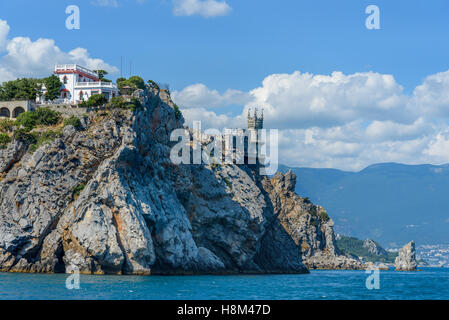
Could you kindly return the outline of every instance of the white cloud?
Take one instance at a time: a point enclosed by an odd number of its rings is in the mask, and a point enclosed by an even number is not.
[[[177,16],[188,16],[199,15],[208,18],[227,15],[233,10],[226,1],[210,0],[173,0],[173,14]],[[93,0],[90,2],[94,5],[106,7],[111,7],[118,8],[123,0],[102,0]],[[133,0],[140,4],[144,3],[148,0]]]
[[[209,18],[210,17],[222,16],[226,15],[230,13],[232,9],[225,1],[209,0],[173,0],[174,6],[173,13],[178,16],[189,16],[198,15]]]
[[[10,29],[10,28],[6,21],[2,20],[0,20],[0,51],[2,51],[5,49],[7,41],[7,37],[9,33]]]
[[[118,8],[120,5],[119,0],[93,0],[90,2],[94,5],[106,7],[111,7]],[[148,0],[132,0],[140,4],[142,4],[146,2]]]
[[[415,111],[424,114],[428,117],[430,116],[449,117],[449,71],[442,72],[426,77],[422,84],[416,87],[414,91],[412,104]]]
[[[103,6],[118,7],[118,1],[116,0],[95,0],[91,2],[95,5]]]
[[[251,92],[255,99],[252,104],[264,108],[270,124],[279,128],[285,127],[294,128],[308,126],[331,126],[340,125],[355,120],[385,120],[394,119],[402,121],[408,121],[408,113],[403,112],[408,98],[403,95],[402,87],[395,82],[393,76],[374,73],[357,73],[350,75],[345,75],[340,72],[334,72],[330,76],[296,72],[290,74],[274,74],[265,78],[261,87],[255,89]]]
[[[194,120],[202,120],[203,128],[244,127],[248,108],[265,108],[265,127],[280,129],[280,162],[293,166],[331,167],[349,170],[359,170],[373,163],[386,162],[399,162],[411,164],[427,163],[440,164],[449,162],[449,71],[429,76],[414,91],[412,95],[406,95],[393,76],[371,72],[346,75],[336,71],[330,75],[316,75],[297,72],[290,74],[274,74],[265,78],[260,86],[247,93],[230,89],[222,94],[201,84],[192,85],[176,93],[173,98],[181,107],[186,106],[183,110],[189,125]],[[243,112],[236,117],[221,115],[220,111],[231,101],[238,103],[239,98],[233,98],[232,92],[238,92],[237,97],[242,97]]]
[[[243,117],[238,117],[234,118],[223,114],[219,115],[212,111],[201,108],[191,108],[182,110],[183,115],[185,119],[185,123],[191,127],[193,127],[193,122],[200,120],[202,124],[202,129],[213,128],[221,128],[228,127],[233,128],[242,127],[245,123]],[[230,122],[234,124],[230,127]]]
[[[236,90],[228,89],[225,93],[221,94],[216,90],[211,90],[203,84],[195,84],[187,87],[179,92],[175,91],[172,95],[174,100],[185,108],[211,107],[213,108],[226,106],[234,104],[245,104],[250,101],[251,94]]]
[[[100,59],[90,57],[89,52],[83,48],[76,48],[68,52],[61,51],[53,39],[38,39],[34,41],[27,37],[16,37],[8,39],[8,33],[1,32],[10,29],[6,21],[0,20],[0,46],[2,42],[2,34],[4,34],[4,43],[3,50],[0,50],[0,82],[6,81],[19,77],[42,77],[47,76],[52,73],[55,64],[70,63],[77,63],[86,67],[94,69],[104,69],[112,73],[118,72],[117,68],[108,64]]]

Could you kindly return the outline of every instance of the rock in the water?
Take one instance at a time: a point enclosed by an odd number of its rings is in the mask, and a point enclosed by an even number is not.
[[[399,251],[398,257],[396,258],[395,262],[395,266],[397,271],[416,271],[417,269],[416,253],[415,248],[415,242],[411,241],[402,248]]]

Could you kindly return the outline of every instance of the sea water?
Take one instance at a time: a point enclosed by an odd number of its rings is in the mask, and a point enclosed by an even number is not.
[[[363,271],[313,271],[309,274],[299,275],[249,275],[215,276],[98,276],[80,275],[80,282],[79,289],[67,289],[66,282],[68,275],[0,273],[0,299],[106,299],[123,300],[146,299],[155,300],[224,299],[228,300],[239,299],[262,300],[291,299],[361,299],[449,299],[449,268],[424,268],[420,271],[411,272],[380,271],[377,289],[367,284],[367,278],[371,275]]]

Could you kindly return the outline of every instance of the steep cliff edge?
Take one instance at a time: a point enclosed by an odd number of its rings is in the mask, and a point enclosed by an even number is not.
[[[135,92],[144,108],[134,111],[118,109],[99,110],[82,119],[82,131],[66,125],[60,137],[30,153],[26,141],[15,140],[0,152],[0,271],[21,272],[71,272],[76,269],[83,273],[106,274],[186,274],[209,273],[305,273],[309,268],[361,268],[357,261],[341,256],[336,249],[332,222],[323,209],[296,195],[293,190],[296,178],[292,173],[278,174],[271,179],[258,175],[258,168],[254,166],[241,166],[173,165],[169,159],[170,149],[169,135],[173,129],[182,127],[183,119],[175,111],[169,96],[148,90]]]

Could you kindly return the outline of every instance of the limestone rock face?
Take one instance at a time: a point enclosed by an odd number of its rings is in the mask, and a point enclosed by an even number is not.
[[[304,263],[308,268],[315,269],[364,269],[364,265],[357,260],[341,255],[336,246],[335,234],[333,229],[334,223],[328,216],[325,210],[320,206],[315,205],[306,199],[300,197],[294,192],[296,181],[296,176],[291,170],[285,174],[278,173],[272,178],[270,182],[266,181],[264,185],[268,193],[273,205],[273,212],[282,229],[286,232],[300,250],[302,259]]]
[[[169,158],[171,147],[170,134],[174,129],[183,127],[183,118],[175,114],[174,105],[166,91],[161,98],[160,90],[138,90],[133,95],[139,99],[144,107],[136,111],[115,109],[92,112],[82,122],[85,130],[77,130],[71,126],[65,127],[60,137],[30,153],[24,143],[15,141],[0,153],[0,271],[21,272],[71,272],[76,270],[91,274],[140,274],[257,273],[305,273],[310,268],[359,268],[357,261],[339,255],[335,242],[332,222],[323,208],[314,205],[294,193],[296,177],[292,172],[277,175],[271,179],[259,175],[257,166],[243,166],[174,165]]]
[[[372,254],[379,256],[387,256],[387,253],[385,249],[384,249],[380,246],[374,241],[370,239],[366,239],[363,244],[363,247],[368,249],[368,251]]]
[[[416,271],[417,269],[415,242],[411,241],[402,248],[399,251],[398,257],[396,258],[395,263],[396,270],[401,271]]]

